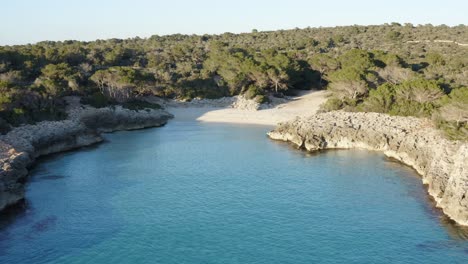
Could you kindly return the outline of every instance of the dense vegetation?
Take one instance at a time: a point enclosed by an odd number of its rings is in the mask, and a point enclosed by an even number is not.
[[[213,98],[242,94],[263,102],[266,94],[278,95],[289,92],[293,89],[331,89],[333,96],[324,106],[324,110],[345,109],[349,111],[370,111],[394,114],[431,117],[454,138],[467,137],[468,106],[468,46],[460,45],[468,42],[468,27],[463,25],[454,27],[425,25],[416,27],[410,24],[401,25],[393,23],[380,26],[355,26],[328,28],[313,28],[262,32],[254,31],[245,34],[153,36],[147,39],[136,38],[123,40],[115,39],[86,42],[73,41],[55,42],[41,42],[33,45],[7,46],[0,47],[0,128],[47,119],[62,119],[65,115],[63,97],[69,95],[82,95],[84,102],[99,106],[115,103],[121,103],[133,106],[142,104],[134,101],[137,96],[149,94],[164,97],[188,100],[196,97]]]

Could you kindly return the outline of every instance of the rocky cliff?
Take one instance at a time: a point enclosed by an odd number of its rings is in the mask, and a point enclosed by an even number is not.
[[[27,168],[32,164],[37,157],[90,145],[102,141],[101,133],[122,130],[131,130],[164,125],[173,115],[161,110],[151,110],[133,111],[119,107],[97,109],[89,107],[77,106],[75,101],[73,108],[68,109],[69,116],[68,120],[53,122],[49,121],[38,123],[34,125],[27,125],[15,128],[7,134],[0,137],[0,211],[8,206],[16,203],[24,198],[24,185],[28,172]]]
[[[459,141],[451,141],[444,138],[439,130],[434,128],[430,120],[407,117],[397,117],[374,113],[362,113],[330,112],[307,117],[298,118],[293,121],[281,124],[267,135],[272,139],[290,142],[301,148],[311,151],[317,151],[325,149],[339,149],[360,148],[381,151],[386,155],[396,159],[412,167],[419,172],[422,177],[423,183],[428,185],[428,191],[445,214],[458,223],[464,225],[468,225],[468,143]]]

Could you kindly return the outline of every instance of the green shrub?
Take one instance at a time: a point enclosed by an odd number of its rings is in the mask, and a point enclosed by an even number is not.
[[[468,87],[459,87],[461,88],[453,89],[448,95],[441,99],[441,103],[444,105],[453,103],[457,102],[461,103],[468,104]]]
[[[325,103],[320,106],[320,111],[325,112],[333,111],[342,109],[345,105],[343,101],[339,99],[335,98],[329,98]]]
[[[0,118],[0,134],[4,134],[8,132],[11,128],[10,124],[6,121],[4,119]]]
[[[388,32],[386,36],[387,38],[388,39],[392,41],[396,41],[400,39],[401,37],[401,33],[399,31],[395,31],[391,30],[393,31]]]
[[[445,59],[444,58],[441,54],[435,53],[429,53],[426,55],[426,59],[429,64],[434,65],[445,65],[446,63]]]
[[[429,102],[421,103],[415,101],[407,100],[401,100],[393,104],[391,109],[388,113],[392,115],[405,116],[427,117],[431,116],[433,112],[436,108],[435,105]]]
[[[30,123],[41,122],[39,121],[61,120],[66,119],[68,116],[63,105],[57,105],[59,106],[50,107],[42,109],[29,111],[26,115],[30,118]]]
[[[227,93],[222,89],[221,88],[217,89],[213,89],[207,88],[209,89],[202,90],[200,97],[210,99],[218,99],[227,95]]]
[[[109,106],[113,104],[113,101],[112,101],[105,96],[105,95],[100,92],[96,92],[88,96],[84,97],[81,98],[81,103],[87,105],[89,105],[96,108],[101,108]]]
[[[113,111],[109,109],[104,109],[96,113],[90,112],[86,113],[80,117],[80,121],[87,127],[91,129],[105,128],[109,128],[113,127],[120,122]]]
[[[268,97],[264,95],[257,95],[254,99],[256,102],[260,104],[269,103],[270,101]]]
[[[135,111],[139,110],[152,109],[161,109],[162,107],[158,104],[148,102],[139,100],[133,100],[122,104],[122,107],[132,110],[136,110]]]
[[[394,86],[388,83],[387,83],[380,86],[376,89],[370,90],[369,95],[359,107],[358,109],[361,111],[370,112],[384,113],[388,113],[391,109],[394,103],[394,99],[395,93]]]
[[[439,99],[444,96],[444,91],[441,86],[437,81],[433,80],[428,80],[421,78],[418,78],[405,81],[395,87],[396,97],[397,101],[411,100],[422,103],[433,102]]]
[[[464,87],[461,88],[452,90],[450,94],[441,99],[442,108],[441,106],[438,111],[433,114],[433,117],[440,128],[444,131],[448,138],[457,139],[468,140],[468,88]]]
[[[436,124],[439,129],[443,131],[444,135],[449,139],[456,140],[468,141],[468,124],[466,123],[461,123],[457,124],[457,122],[453,122],[442,120],[438,119],[440,120],[436,120]]]
[[[253,99],[260,95],[263,96],[264,94],[263,90],[253,85],[250,85],[245,93],[244,92],[244,97],[248,99]]]

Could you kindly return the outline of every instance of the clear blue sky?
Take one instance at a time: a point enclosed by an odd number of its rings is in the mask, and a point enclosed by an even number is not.
[[[388,22],[409,22],[415,24],[445,24],[450,26],[468,23],[468,0],[346,0],[322,0],[318,1],[306,0],[234,0],[230,1],[210,0],[73,0],[0,0],[2,22],[0,28],[0,45],[24,44],[45,40],[92,40],[109,38],[148,37],[154,34],[162,35],[175,33],[196,34],[232,32],[249,32],[253,29],[268,30],[325,26],[382,24]]]

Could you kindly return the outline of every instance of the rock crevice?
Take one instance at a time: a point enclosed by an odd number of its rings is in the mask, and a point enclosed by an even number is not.
[[[428,185],[428,191],[445,214],[458,223],[464,225],[468,225],[468,173],[468,142],[446,140],[438,129],[434,128],[430,120],[408,117],[398,117],[375,113],[363,113],[329,112],[307,117],[298,118],[293,121],[281,124],[272,131],[268,133],[269,137],[275,140],[290,142],[309,151],[317,151],[325,149],[342,149],[359,148],[378,151],[382,151],[386,156],[394,158],[414,168],[422,177],[423,183]]]

